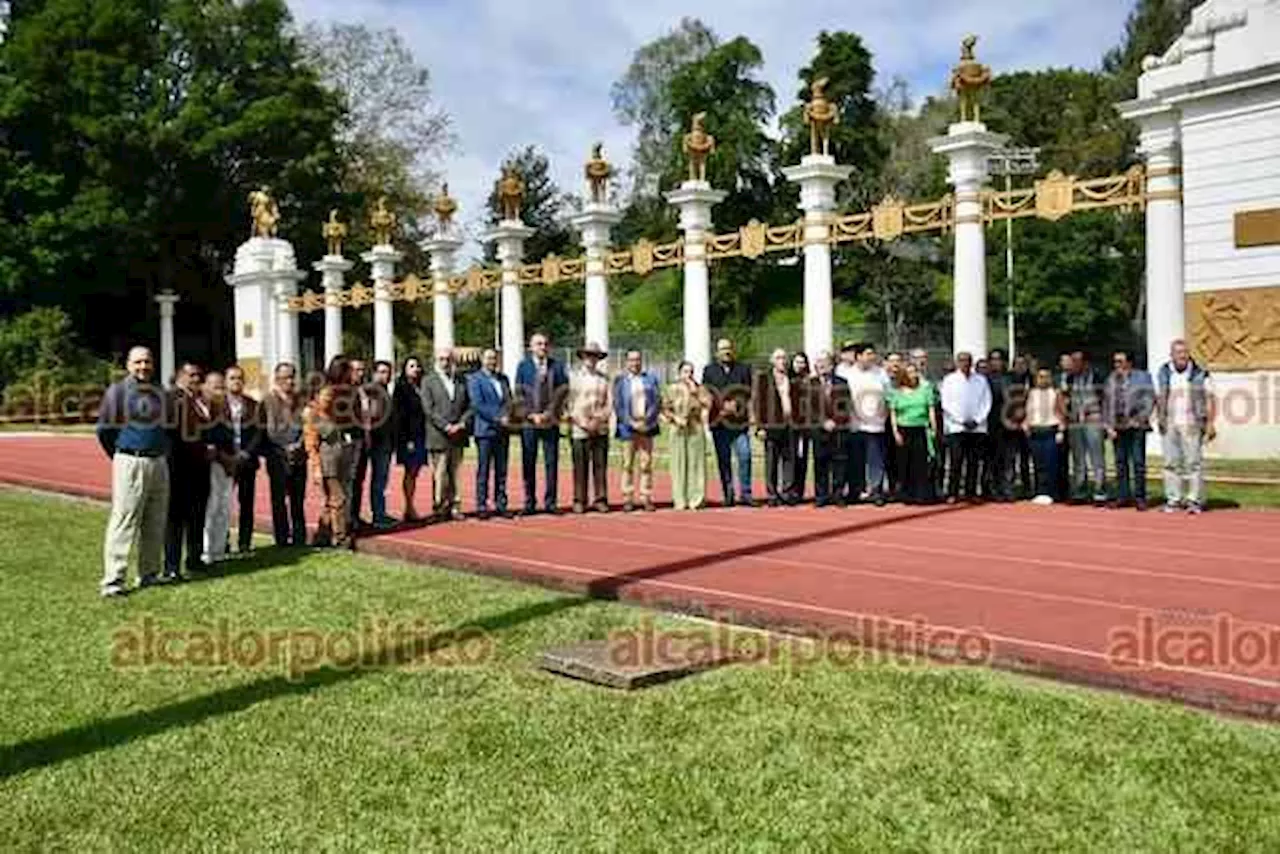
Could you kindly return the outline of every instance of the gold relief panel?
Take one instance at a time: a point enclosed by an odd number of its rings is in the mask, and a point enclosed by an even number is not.
[[[262,370],[262,360],[257,356],[238,360],[237,364],[241,369],[246,388],[253,390],[266,391],[266,380]]]
[[[1051,221],[1056,221],[1071,213],[1073,208],[1075,178],[1054,169],[1046,178],[1035,182],[1035,203],[1037,217]]]
[[[635,274],[643,276],[651,272],[654,267],[654,245],[648,239],[642,238],[631,247],[632,257],[632,269]]]
[[[1189,293],[1185,297],[1186,319],[1192,352],[1196,360],[1212,369],[1229,370],[1280,369],[1280,286],[1224,290]]]
[[[880,204],[875,206],[872,210],[872,231],[875,238],[884,241],[893,241],[904,234],[905,222],[905,204],[891,195],[885,197]]]

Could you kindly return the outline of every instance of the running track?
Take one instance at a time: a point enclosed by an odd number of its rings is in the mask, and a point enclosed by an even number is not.
[[[1275,720],[1280,714],[1280,513],[1221,510],[1198,518],[1065,507],[1043,508],[1021,505],[991,507],[711,509],[698,513],[612,514],[463,522],[401,530],[361,538],[359,551],[534,582],[556,588],[750,624],[815,634],[850,633],[885,646],[900,646],[907,635],[886,630],[928,623],[931,654],[955,659],[957,635],[968,632],[965,651],[1000,667],[1175,699],[1201,706]],[[94,498],[109,498],[109,464],[91,437],[65,436],[0,436],[0,482]],[[265,476],[259,475],[258,528],[270,529]],[[429,471],[419,484],[419,509],[429,505]],[[561,472],[561,502],[571,495],[568,472]],[[399,488],[393,482],[392,513],[400,507]],[[512,497],[519,496],[518,472],[511,473]],[[659,499],[665,497],[665,474],[658,473]]]

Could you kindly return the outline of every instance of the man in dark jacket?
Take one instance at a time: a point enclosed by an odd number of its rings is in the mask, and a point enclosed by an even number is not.
[[[815,487],[815,506],[828,507],[834,501],[842,507],[846,502],[844,497],[849,439],[849,424],[852,405],[847,381],[834,374],[834,357],[829,351],[818,353],[815,362],[816,377],[806,386],[811,397],[807,410],[812,413],[812,442],[814,457]]]
[[[373,380],[365,389],[367,429],[369,438],[370,500],[374,528],[385,529],[394,525],[396,520],[388,515],[386,508],[386,493],[392,458],[396,444],[394,412],[389,388],[395,368],[390,361],[380,360],[374,363]],[[352,495],[353,505],[359,505],[359,496]]]
[[[468,378],[468,392],[473,414],[473,429],[477,450],[476,496],[476,513],[479,518],[487,518],[490,475],[492,470],[494,506],[498,515],[505,518],[509,516],[507,486],[512,404],[512,393],[508,377],[498,370],[499,359],[496,350],[486,349],[481,356],[481,368]]]
[[[542,448],[544,459],[544,511],[551,514],[557,514],[558,458],[561,414],[567,392],[568,376],[564,365],[549,355],[549,340],[545,334],[537,333],[530,338],[529,353],[519,364],[516,374],[516,389],[518,410],[522,420],[522,463],[525,497],[524,513],[531,516],[536,510],[536,474],[538,450]]]
[[[1071,370],[1066,379],[1068,434],[1071,463],[1072,499],[1087,501],[1091,484],[1094,505],[1103,506],[1106,500],[1102,412],[1102,381],[1093,368],[1086,353],[1078,349],[1071,354]]]
[[[250,551],[254,529],[254,511],[257,475],[265,427],[262,407],[252,396],[245,394],[244,371],[239,365],[232,365],[226,371],[226,411],[232,433],[235,464],[233,473],[238,507],[237,550],[241,555]]]
[[[713,395],[710,417],[711,430],[721,484],[724,507],[732,507],[735,503],[733,484],[733,457],[737,459],[739,492],[736,503],[751,507],[755,506],[752,490],[750,426],[753,373],[750,367],[737,361],[733,341],[721,338],[716,345],[716,362],[705,367],[702,379],[703,384]]]
[[[1103,396],[1103,421],[1108,437],[1113,443],[1116,472],[1116,503],[1123,506],[1132,501],[1140,512],[1147,509],[1146,476],[1146,441],[1155,404],[1155,391],[1151,375],[1146,371],[1133,368],[1131,352],[1118,349],[1113,356],[1113,370],[1106,383]]]
[[[770,368],[757,375],[757,384],[753,399],[755,403],[757,431],[765,445],[765,477],[768,506],[774,507],[793,502],[787,490],[793,478],[795,462],[794,425],[799,421],[797,412],[799,401],[797,382],[803,382],[792,377],[787,351],[778,347],[771,355]]]
[[[207,440],[207,433],[212,421],[209,409],[201,394],[204,373],[194,363],[185,363],[179,370],[170,399],[172,413],[170,467],[170,497],[164,573],[166,580],[177,581],[182,579],[184,545],[186,550],[185,568],[190,572],[203,572],[202,558],[204,526],[210,487],[210,465],[217,453]]]
[[[437,352],[435,369],[424,377],[422,385],[422,398],[427,419],[426,442],[432,465],[434,490],[433,499],[436,520],[462,519],[463,515],[458,507],[457,470],[470,433],[471,412],[466,384],[456,373],[452,349],[443,348]]]

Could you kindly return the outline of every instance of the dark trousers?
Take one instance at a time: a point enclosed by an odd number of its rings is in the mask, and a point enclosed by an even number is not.
[[[1113,444],[1115,457],[1117,486],[1117,500],[1126,501],[1135,499],[1145,501],[1147,496],[1146,485],[1146,431],[1139,429],[1118,430]]]
[[[508,504],[507,481],[510,440],[505,432],[489,438],[477,438],[476,509],[481,512],[488,508],[490,474],[492,470],[494,505],[500,514],[506,512]]]
[[[1057,440],[1057,428],[1033,428],[1029,442],[1035,466],[1035,487],[1034,492],[1035,496],[1046,495],[1058,501],[1063,495],[1059,478],[1059,461],[1063,454]]]
[[[254,529],[254,516],[258,462],[257,457],[238,463],[235,473],[235,479],[238,510],[238,527],[237,531],[238,549],[242,554],[250,550]]]
[[[894,458],[897,468],[897,487],[899,498],[908,503],[926,503],[932,500],[932,470],[929,454],[928,427],[904,427],[900,429],[904,442],[900,447],[895,440],[889,446],[894,449]]]
[[[730,507],[734,502],[733,473],[733,460],[736,456],[738,469],[738,500],[744,503],[752,501],[751,443],[749,433],[745,430],[720,427],[713,427],[711,431],[721,485],[724,504]]]
[[[765,471],[766,493],[771,502],[784,501],[789,495],[791,482],[794,475],[795,454],[794,435],[790,428],[775,428],[767,431],[765,437]]]
[[[302,460],[290,465],[283,449],[273,447],[266,455],[267,471],[271,496],[272,514],[274,539],[277,546],[297,545],[304,546],[307,542],[304,506],[306,487],[306,461]]]
[[[987,451],[984,467],[984,492],[987,497],[1001,499],[1009,499],[1013,497],[1013,490],[1020,443],[1026,438],[1021,431],[1013,431],[998,427],[988,432]]]
[[[867,433],[855,430],[850,432],[846,440],[847,444],[845,484],[848,495],[848,499],[851,503],[859,501],[866,486],[867,448]]]
[[[804,499],[809,462],[812,452],[811,431],[804,429],[798,429],[793,432],[793,465],[789,491],[791,499],[798,502]]]
[[[900,476],[901,466],[899,462],[899,457],[903,452],[903,448],[898,447],[891,431],[887,426],[883,441],[884,457],[883,467],[888,493],[895,496],[902,487]]]
[[[195,458],[198,452],[180,445],[170,458],[170,486],[165,548],[165,574],[178,575],[183,565],[182,554],[184,546],[186,550],[185,568],[189,571],[202,569],[202,562],[204,524],[210,489],[210,463]]]
[[[551,511],[557,506],[558,482],[559,428],[523,428],[522,433],[522,468],[525,498],[525,509],[530,512],[536,508],[536,476],[538,451],[541,446],[544,459],[544,508]]]
[[[359,513],[366,481],[369,469],[369,452],[362,442],[358,442],[354,452],[354,462],[352,480],[348,493],[349,497],[349,530],[355,531],[360,521]]]
[[[830,432],[822,431],[814,433],[812,443],[814,462],[815,488],[815,503],[824,506],[834,500],[843,499],[846,486],[850,437],[848,430],[840,427]]]
[[[1064,444],[1058,447],[1056,471],[1057,496],[1062,499],[1070,498],[1070,458],[1069,449],[1066,443],[1066,439],[1064,435]]]
[[[962,433],[949,434],[946,438],[946,443],[949,462],[949,480],[947,492],[949,498],[958,498],[961,493],[961,480],[963,476],[965,498],[976,499],[978,495],[979,471],[980,461],[986,436],[980,433]]]
[[[1015,482],[1020,482],[1023,496],[1029,498],[1032,494],[1032,460],[1030,443],[1028,435],[1021,430],[1007,432],[1013,446],[1011,450],[1011,464],[1016,470]],[[1011,479],[1015,473],[1011,468]]]
[[[574,506],[586,506],[591,503],[589,499],[589,486],[596,505],[607,506],[607,463],[609,439],[607,435],[599,435],[586,438],[574,438],[571,443],[574,489]]]

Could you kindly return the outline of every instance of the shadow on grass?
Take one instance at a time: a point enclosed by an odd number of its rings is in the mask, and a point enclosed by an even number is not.
[[[424,654],[435,652],[477,633],[495,633],[590,603],[587,597],[560,597],[493,614],[432,635],[368,651],[351,668],[320,667],[292,675],[279,675],[156,708],[86,724],[56,734],[0,747],[0,780],[121,745],[167,731],[245,709],[255,704],[283,697],[306,694],[328,686],[358,679],[368,674],[388,670],[387,662],[419,661]]]
[[[206,568],[205,572],[188,572],[185,577],[185,583],[194,583],[252,574],[262,571],[276,569],[297,564],[319,550],[308,547],[264,546],[251,550],[247,556],[241,557],[235,556]]]

